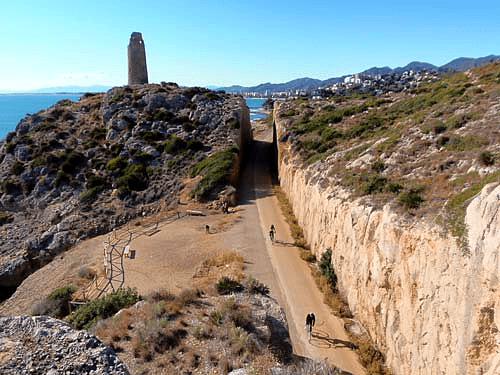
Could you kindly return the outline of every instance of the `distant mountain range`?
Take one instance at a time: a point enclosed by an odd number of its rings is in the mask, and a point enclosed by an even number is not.
[[[373,67],[358,74],[381,75],[391,73],[399,74],[411,70],[415,71],[430,70],[436,70],[439,72],[463,71],[473,67],[497,60],[500,60],[500,56],[496,55],[489,55],[489,56],[478,58],[466,58],[464,57],[458,58],[444,65],[439,67],[429,63],[416,61],[410,63],[403,67],[398,67],[394,69],[387,67]],[[222,90],[230,93],[253,92],[258,93],[288,91],[291,90],[313,90],[321,87],[330,86],[337,82],[343,81],[346,76],[330,78],[326,80],[321,80],[309,78],[300,78],[284,83],[272,84],[274,83],[264,83],[256,86],[246,87],[236,85],[228,87],[219,87],[218,90]]]

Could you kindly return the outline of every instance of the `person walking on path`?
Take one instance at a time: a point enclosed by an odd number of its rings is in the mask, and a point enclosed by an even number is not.
[[[275,224],[271,224],[270,231],[269,233],[271,241],[274,242],[275,233],[276,231],[274,225]]]
[[[312,331],[312,329],[315,324],[315,317],[314,313],[310,312],[306,317],[306,328],[309,334],[309,340],[311,339]]]

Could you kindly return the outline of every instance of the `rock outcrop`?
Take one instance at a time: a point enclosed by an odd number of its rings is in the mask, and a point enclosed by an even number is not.
[[[115,87],[104,94],[86,94],[77,102],[64,100],[45,110],[25,117],[0,145],[0,283],[1,299],[7,298],[27,275],[38,269],[77,241],[90,236],[105,233],[135,217],[146,215],[176,204],[190,166],[209,156],[230,148],[234,159],[233,165],[221,181],[223,186],[214,186],[215,190],[224,188],[225,184],[236,183],[240,162],[245,146],[251,137],[249,111],[243,98],[200,88],[182,88],[173,83],[163,83],[138,86]],[[211,195],[210,189],[203,192]]]
[[[32,373],[53,375],[60,374],[129,374],[128,370],[112,348],[106,346],[94,336],[85,331],[75,331],[69,324],[59,320],[44,316],[20,316],[16,317],[0,317],[0,373],[7,375],[28,374]]]
[[[289,122],[277,102],[274,109],[280,183],[291,203],[295,214],[313,253],[318,257],[328,248],[332,248],[332,260],[341,293],[345,296],[354,315],[367,329],[373,340],[385,355],[387,364],[396,375],[437,374],[497,374],[500,370],[500,357],[498,353],[500,304],[498,300],[500,287],[499,232],[500,184],[494,183],[486,186],[468,205],[466,218],[469,253],[458,245],[456,238],[428,220],[411,220],[391,209],[391,204],[377,206],[360,197],[353,197],[347,189],[338,184],[335,176],[330,173],[327,160],[306,167],[297,154],[297,148],[290,136]]]

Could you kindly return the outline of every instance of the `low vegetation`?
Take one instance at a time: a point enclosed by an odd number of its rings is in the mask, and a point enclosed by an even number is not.
[[[93,300],[84,305],[79,308],[69,316],[68,321],[77,329],[87,329],[101,319],[105,319],[111,317],[123,308],[130,306],[141,300],[141,298],[135,289],[128,288],[124,289],[119,289],[102,297]]]
[[[438,80],[420,83],[408,92],[378,96],[357,93],[347,96],[312,101],[301,98],[281,106],[279,116],[286,118],[288,142],[293,143],[305,166],[322,161],[327,163],[330,177],[350,192],[353,198],[364,197],[366,202],[378,207],[388,204],[402,213],[420,217],[426,217],[435,222],[435,217],[445,227],[451,230],[463,247],[465,229],[463,221],[465,207],[457,208],[454,202],[466,195],[478,193],[469,184],[479,183],[477,178],[464,178],[469,172],[479,173],[490,182],[500,182],[496,175],[498,154],[497,145],[500,140],[496,134],[498,119],[490,109],[500,92],[500,63],[495,62],[464,72],[444,75]]]
[[[203,198],[208,198],[214,188],[219,185],[224,185],[229,183],[229,177],[238,152],[238,148],[234,146],[215,153],[205,158],[191,167],[189,170],[190,177],[194,177],[198,175],[202,177],[200,181],[191,193],[192,196]]]
[[[283,214],[284,215],[291,232],[292,237],[294,240],[294,245],[300,248],[300,257],[304,260],[308,262],[316,262],[316,257],[312,253],[309,248],[307,244],[304,236],[303,231],[298,222],[293,212],[293,210],[285,194],[278,185],[273,186],[274,193],[278,200]]]

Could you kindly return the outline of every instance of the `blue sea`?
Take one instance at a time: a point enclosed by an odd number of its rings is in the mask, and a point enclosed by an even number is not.
[[[247,106],[248,106],[250,110],[250,120],[253,121],[263,118],[267,116],[265,113],[261,112],[262,111],[262,107],[266,99],[264,98],[246,98]]]
[[[0,139],[5,138],[6,134],[15,129],[20,120],[28,114],[33,114],[43,109],[46,109],[62,99],[69,99],[73,101],[78,101],[82,94],[77,94],[69,93],[63,94],[59,93],[57,94],[0,94]],[[266,114],[261,112],[265,99],[257,98],[246,98],[247,104],[250,110],[250,116],[252,121],[266,117]]]
[[[56,94],[0,94],[0,139],[4,139],[8,132],[13,131],[21,119],[25,117],[28,114],[33,114],[43,109],[46,109],[62,99],[69,99],[73,101],[78,101],[82,94],[77,94],[69,93],[63,94],[60,93]]]

